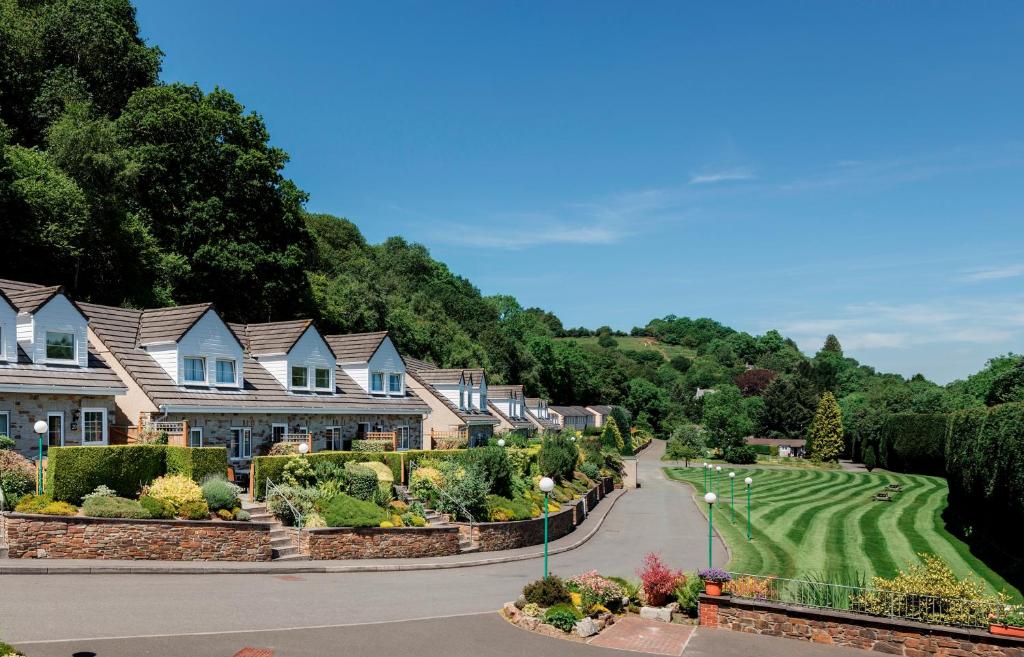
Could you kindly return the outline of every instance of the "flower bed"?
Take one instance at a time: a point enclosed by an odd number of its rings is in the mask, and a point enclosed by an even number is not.
[[[131,560],[222,561],[270,561],[270,524],[241,522],[99,518],[12,513],[6,515],[9,558],[122,559]]]

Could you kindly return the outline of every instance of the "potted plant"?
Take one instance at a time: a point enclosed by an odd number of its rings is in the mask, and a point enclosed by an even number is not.
[[[990,614],[990,624],[989,629],[990,633],[997,635],[1024,638],[1024,606],[1017,605],[1015,606],[1008,605],[1003,607],[997,612]]]
[[[698,572],[698,575],[705,585],[705,594],[712,596],[721,596],[723,592],[723,584],[732,580],[729,573],[723,570],[716,568],[710,569],[703,569]]]

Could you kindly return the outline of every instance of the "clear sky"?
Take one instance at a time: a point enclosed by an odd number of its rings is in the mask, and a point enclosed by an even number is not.
[[[555,312],[569,325],[631,327],[666,314],[708,316],[753,334],[777,327],[811,352],[833,331],[850,354],[880,369],[946,381],[978,370],[989,356],[1024,349],[1024,2],[521,2],[171,2],[140,0],[139,17],[144,36],[166,52],[162,79],[225,87],[266,119],[274,142],[293,156],[286,173],[311,195],[309,209],[348,217],[374,242],[396,234],[426,244],[433,254],[488,293],[507,293]]]

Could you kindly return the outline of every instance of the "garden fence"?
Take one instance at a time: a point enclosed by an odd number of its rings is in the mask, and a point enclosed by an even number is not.
[[[799,580],[731,572],[732,581],[725,584],[725,591],[735,597],[811,608],[844,611],[888,618],[959,627],[988,627],[991,614],[1003,606],[991,600],[973,600],[891,591],[862,586],[809,580]]]

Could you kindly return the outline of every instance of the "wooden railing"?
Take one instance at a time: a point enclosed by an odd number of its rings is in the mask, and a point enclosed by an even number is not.
[[[307,444],[309,453],[313,453],[313,437],[312,433],[286,433],[281,435],[280,442],[289,443],[294,443],[298,444],[303,443]]]
[[[373,431],[363,433],[359,438],[365,440],[383,440],[390,441],[392,445],[392,450],[397,450],[397,432]]]
[[[465,430],[445,431],[439,431],[432,429],[430,435],[431,449],[452,449],[461,447],[465,447],[468,443],[468,434]]]

